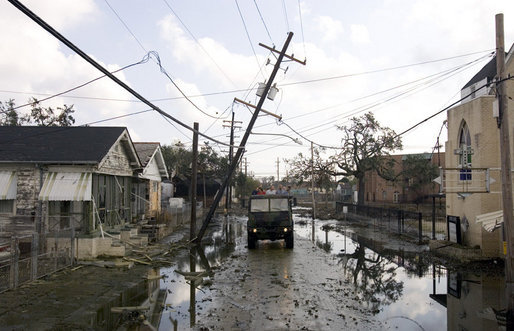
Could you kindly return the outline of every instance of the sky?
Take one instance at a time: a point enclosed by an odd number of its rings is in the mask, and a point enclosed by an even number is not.
[[[218,153],[227,154],[232,111],[236,122],[235,143],[240,143],[254,110],[235,101],[234,97],[257,105],[256,87],[270,77],[277,56],[258,43],[281,50],[289,32],[294,34],[286,53],[307,64],[285,60],[274,81],[279,91],[274,100],[266,100],[263,109],[281,116],[282,120],[261,113],[252,131],[244,156],[249,174],[284,178],[288,170],[286,161],[301,153],[310,158],[310,144],[340,147],[342,134],[338,127],[348,125],[353,118],[371,110],[381,125],[400,133],[460,99],[460,90],[490,59],[495,47],[495,15],[503,12],[506,50],[514,43],[514,0],[444,0],[325,1],[303,0],[198,0],[188,1],[156,0],[152,1],[120,0],[21,0],[22,3],[92,58],[110,71],[140,62],[152,51],[149,60],[119,71],[115,76],[170,115],[191,127],[197,122],[202,133],[222,143],[208,142]],[[32,97],[40,99],[74,88],[102,75],[101,73],[5,0],[0,2],[0,102],[14,99],[17,105],[23,105]],[[191,144],[193,133],[155,112],[107,77],[41,103],[46,107],[74,106],[76,125],[126,126],[134,142],[159,142],[163,145]],[[443,145],[447,138],[444,112],[401,136],[404,148],[396,154],[432,152],[439,136]],[[209,140],[201,136],[200,146]],[[335,152],[328,148],[325,157]]]

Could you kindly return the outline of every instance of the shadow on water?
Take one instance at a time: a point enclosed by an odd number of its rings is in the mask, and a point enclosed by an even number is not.
[[[178,263],[174,267],[161,269],[161,274],[165,276],[161,282],[160,287],[168,292],[160,322],[159,330],[182,330],[194,327],[200,314],[210,302],[210,289],[212,273],[221,263],[235,251],[236,245],[242,238],[244,225],[241,218],[228,216],[223,218],[217,222],[213,222],[209,229],[211,232],[200,246],[192,247],[187,254],[178,257]]]
[[[351,228],[342,226],[340,222],[333,220],[324,221],[316,220],[314,225],[311,218],[295,217],[295,230],[296,234],[313,241],[320,248],[333,255],[346,277],[346,281],[354,286],[356,297],[378,318],[384,323],[386,329],[414,330],[505,330],[505,283],[502,267],[493,265],[488,268],[468,268],[468,270],[458,270],[450,266],[437,265],[431,262],[429,254],[421,252],[403,250],[400,245],[395,249],[391,249],[390,243],[381,243],[374,239],[357,235]]]
[[[163,303],[166,297],[166,291],[161,289],[159,284],[161,278],[159,269],[151,269],[145,277],[139,282],[127,288],[121,295],[114,298],[110,301],[96,309],[96,312],[90,317],[91,325],[96,330],[151,330],[156,328],[159,324]]]

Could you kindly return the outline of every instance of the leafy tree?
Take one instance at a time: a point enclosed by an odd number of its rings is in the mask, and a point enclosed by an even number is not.
[[[337,127],[343,134],[341,151],[329,159],[339,168],[335,171],[335,175],[352,176],[358,180],[358,204],[363,204],[364,200],[364,177],[366,172],[375,170],[382,177],[386,179],[394,179],[394,160],[388,156],[394,151],[402,148],[401,138],[392,130],[379,124],[372,113],[367,113],[359,118],[352,118],[350,125]]]
[[[250,176],[248,176],[241,172],[240,172],[235,175],[234,181],[236,190],[236,196],[243,197],[250,196],[252,191],[257,187],[261,185],[260,181]]]
[[[69,106],[65,105],[62,107],[58,107],[54,109],[51,107],[42,107],[36,98],[31,98],[29,103],[31,108],[30,112],[27,114],[22,114],[16,109],[14,100],[12,98],[6,102],[0,102],[0,126],[19,126],[26,125],[49,126],[60,126],[64,127],[71,126],[76,122],[72,114],[74,113],[73,105]]]

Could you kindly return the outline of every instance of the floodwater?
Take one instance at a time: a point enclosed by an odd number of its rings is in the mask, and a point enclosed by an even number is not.
[[[339,260],[342,270],[360,291],[360,295],[374,313],[387,327],[386,329],[411,330],[505,330],[505,322],[500,313],[505,309],[505,282],[501,267],[486,272],[478,270],[466,271],[451,271],[443,266],[423,262],[421,254],[399,250],[394,253],[390,251],[382,254],[373,238],[361,238],[350,228],[341,227],[338,221],[316,221],[313,228],[311,218],[296,218],[295,234],[315,241],[317,246],[331,254]]]
[[[342,227],[340,222],[333,220],[324,221],[316,220],[314,226],[310,218],[295,217],[295,234],[312,241],[336,260],[341,273],[355,287],[358,298],[387,329],[408,330],[505,330],[500,311],[505,308],[504,279],[501,272],[465,271],[451,271],[443,266],[431,264],[425,261],[423,250],[391,249],[383,250],[383,246],[376,243],[373,238],[363,238],[351,229]],[[191,250],[179,258],[176,266],[168,268],[161,268],[160,273],[165,276],[160,282],[160,288],[167,291],[160,322],[159,330],[177,330],[192,328],[207,310],[211,296],[209,287],[211,283],[210,276],[238,247],[246,245],[246,237],[244,219],[236,217],[223,218],[221,226],[213,232],[210,242],[200,248]]]

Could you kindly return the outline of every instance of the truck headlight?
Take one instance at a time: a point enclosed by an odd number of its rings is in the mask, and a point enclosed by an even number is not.
[[[257,229],[255,228],[251,231],[254,233],[258,232],[257,231]]]
[[[286,228],[284,228],[284,232],[288,232],[288,229]]]

